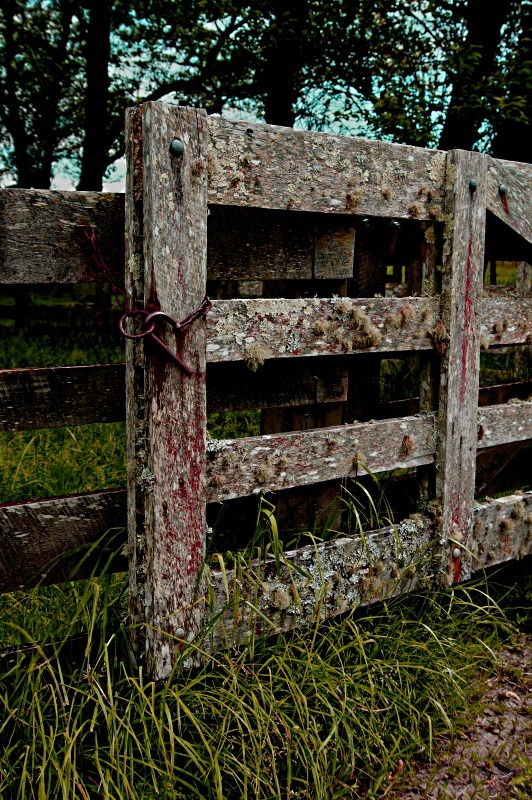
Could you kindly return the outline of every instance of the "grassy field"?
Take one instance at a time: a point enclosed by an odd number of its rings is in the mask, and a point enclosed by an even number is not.
[[[415,759],[430,757],[438,734],[449,731],[455,738],[465,726],[482,680],[489,674],[497,649],[530,621],[530,583],[524,576],[511,592],[486,580],[449,591],[429,591],[350,613],[332,624],[316,624],[288,635],[264,638],[234,651],[204,656],[202,668],[185,669],[187,658],[201,647],[201,640],[187,645],[172,675],[165,682],[153,683],[130,661],[127,640],[126,576],[103,574],[95,578],[0,596],[0,647],[33,642],[53,642],[51,647],[0,659],[0,799],[27,800],[138,800],[241,800],[331,800],[387,797],[396,774],[415,769]],[[121,423],[0,435],[1,502],[124,485],[124,432]],[[107,335],[78,330],[39,338],[0,327],[0,351],[3,367],[119,361],[123,359],[121,344]],[[214,415],[208,425],[212,436],[256,434],[259,416],[252,412],[240,416]],[[252,541],[273,534],[271,525],[249,533]],[[68,642],[73,634],[85,637],[72,656]]]

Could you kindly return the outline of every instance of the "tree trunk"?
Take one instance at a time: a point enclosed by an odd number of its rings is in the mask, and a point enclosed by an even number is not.
[[[515,52],[515,57],[508,85],[508,99],[512,100],[520,97],[524,97],[524,106],[521,118],[507,117],[498,123],[493,145],[493,156],[500,158],[528,162],[532,162],[532,92],[530,86],[530,81],[532,57],[532,12],[529,8],[524,18],[518,45]]]
[[[438,147],[445,150],[456,148],[471,150],[478,139],[480,126],[485,116],[485,112],[483,100],[487,79],[494,71],[496,57],[500,47],[500,36],[501,28],[508,18],[514,0],[501,0],[487,9],[485,0],[469,0],[464,14],[467,30],[465,41],[457,56],[451,99]]]
[[[273,0],[272,4],[274,17],[267,31],[268,40],[264,51],[265,61],[262,80],[265,95],[264,104],[266,123],[293,127],[295,120],[295,104],[298,98],[299,88],[299,77],[305,58],[304,54],[306,37],[305,31],[308,20],[308,0]]]
[[[108,164],[107,145],[109,77],[108,70],[110,55],[110,32],[111,28],[110,5],[106,0],[91,0],[89,7],[89,18],[86,48],[86,85],[85,108],[85,125],[82,162],[78,190],[89,190],[102,191],[103,175]]]

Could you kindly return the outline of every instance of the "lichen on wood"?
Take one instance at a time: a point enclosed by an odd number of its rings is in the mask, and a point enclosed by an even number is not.
[[[437,315],[437,300],[430,298],[411,298],[407,303],[397,298],[356,298],[335,297],[328,299],[268,299],[216,301],[207,321],[207,358],[209,362],[245,360],[253,370],[267,359],[325,355],[337,355],[359,352],[430,350],[432,346],[429,333],[434,326]],[[390,326],[390,318],[395,315],[398,321],[398,326]]]
[[[433,463],[435,449],[433,415],[418,415],[409,417],[289,433],[284,433],[230,440],[209,440],[207,444],[207,496],[209,503],[255,493],[311,484],[361,474]]]
[[[210,142],[209,155],[209,202],[222,204],[343,214],[350,213],[409,218],[414,204],[418,219],[431,219],[441,211],[445,153],[415,147],[290,129],[267,125],[234,121],[217,117],[209,117]],[[420,188],[425,187],[426,191],[420,196]]]
[[[357,536],[340,538],[328,543],[320,543],[284,553],[279,563],[273,558],[260,562],[256,561],[246,567],[212,572],[208,579],[210,590],[209,606],[212,618],[218,618],[205,645],[213,649],[240,644],[252,636],[288,630],[318,620],[324,620],[360,606],[413,590],[430,572],[429,566],[432,560],[433,530],[429,519],[416,515],[391,527],[369,532],[362,537]]]

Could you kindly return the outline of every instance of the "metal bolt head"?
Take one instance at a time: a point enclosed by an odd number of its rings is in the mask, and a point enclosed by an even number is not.
[[[508,191],[508,189],[506,185],[505,184],[501,184],[499,187],[499,195],[502,197],[506,196]]]
[[[369,218],[363,218],[361,221],[362,225],[366,228],[369,228],[371,223]]]
[[[171,141],[170,147],[170,152],[174,155],[179,156],[183,154],[184,150],[184,145],[182,141],[176,138]]]
[[[469,189],[471,193],[474,193],[476,190],[478,185],[476,179],[471,179],[469,182]]]
[[[457,560],[461,555],[461,549],[457,547],[453,549],[453,554],[452,552],[453,559]]]
[[[401,227],[400,222],[397,220],[393,220],[390,222],[390,226],[397,229]]]

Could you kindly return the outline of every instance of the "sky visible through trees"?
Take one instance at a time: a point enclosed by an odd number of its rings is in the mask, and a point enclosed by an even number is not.
[[[144,0],[140,2],[93,0],[5,0],[0,11],[0,179],[3,186],[47,188],[67,179],[76,188],[97,190],[114,177],[112,164],[122,155],[124,108],[151,99],[205,107],[209,113],[245,116],[275,124],[332,131],[444,149],[456,147],[485,150],[498,157],[530,161],[532,135],[532,0],[501,0],[488,6],[485,0],[269,0],[247,3],[234,0]]]

